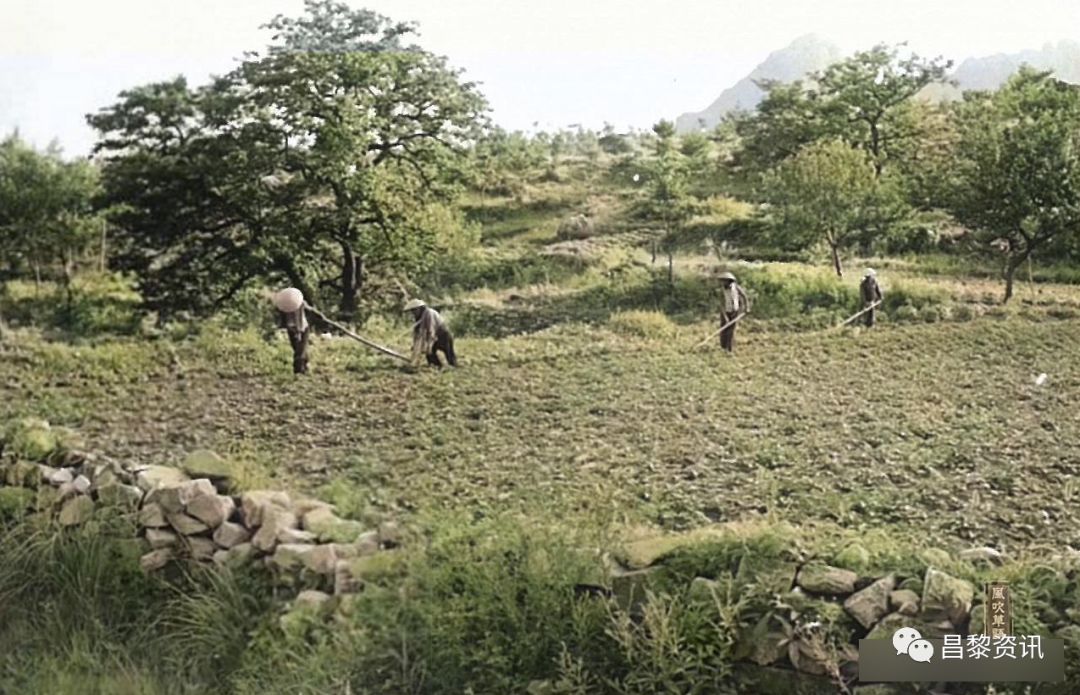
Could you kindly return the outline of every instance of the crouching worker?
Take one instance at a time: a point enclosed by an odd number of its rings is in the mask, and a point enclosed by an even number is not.
[[[734,352],[735,334],[738,323],[732,323],[736,318],[749,312],[750,306],[747,295],[743,288],[736,283],[735,276],[729,272],[724,272],[719,276],[723,287],[722,293],[723,297],[723,309],[721,315],[721,326],[728,326],[720,332],[721,347],[729,352]]]
[[[412,299],[406,305],[403,311],[412,312],[414,318],[412,356],[414,364],[418,364],[421,356],[426,356],[428,365],[443,367],[437,352],[442,351],[449,365],[456,367],[456,357],[453,344],[453,337],[447,325],[438,312],[427,306],[422,300]]]
[[[287,288],[277,293],[274,297],[273,302],[278,311],[278,323],[280,327],[285,328],[293,351],[293,374],[306,374],[308,370],[308,359],[307,350],[310,331],[310,326],[305,315],[303,294],[296,288]]]

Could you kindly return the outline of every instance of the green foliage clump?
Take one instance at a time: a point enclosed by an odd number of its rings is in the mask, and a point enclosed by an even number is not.
[[[5,487],[0,487],[0,525],[8,521],[21,519],[34,505],[36,498],[35,492],[27,488]]]
[[[617,333],[652,339],[669,339],[675,337],[677,333],[677,327],[668,316],[660,312],[652,311],[631,310],[617,312],[608,319],[608,326]]]
[[[56,435],[52,430],[48,422],[39,418],[23,418],[18,420],[13,420],[5,426],[0,442],[0,450],[7,451],[20,458],[31,461],[44,461],[56,449],[58,444]]]

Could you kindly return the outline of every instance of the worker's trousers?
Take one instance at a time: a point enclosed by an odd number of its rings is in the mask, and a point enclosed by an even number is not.
[[[307,352],[308,340],[310,333],[310,328],[300,332],[289,330],[287,332],[293,352],[293,370],[294,374],[300,374],[307,373],[308,367],[308,357]]]
[[[734,351],[736,329],[738,324],[733,324],[720,333],[720,342],[722,348],[730,352]],[[722,326],[737,317],[738,313],[723,313],[721,317]]]
[[[430,351],[427,355],[427,361],[429,365],[439,367],[443,366],[438,355],[438,351],[442,351],[449,365],[456,367],[456,357],[454,349],[452,334],[446,328],[441,328],[436,330],[436,339]]]

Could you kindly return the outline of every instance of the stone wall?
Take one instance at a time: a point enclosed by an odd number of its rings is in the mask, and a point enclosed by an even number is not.
[[[139,562],[146,572],[160,571],[174,563],[190,562],[236,568],[253,563],[263,563],[276,585],[304,590],[297,601],[309,606],[359,590],[365,568],[375,555],[395,549],[401,542],[399,527],[393,522],[382,522],[376,529],[337,515],[331,504],[280,490],[235,490],[234,467],[214,452],[202,450],[188,455],[179,468],[123,462],[84,451],[75,434],[34,418],[10,422],[0,437],[0,520],[34,515],[55,520],[60,527],[74,527],[120,519],[131,523],[102,526],[136,533],[144,549]]]
[[[708,549],[712,543],[733,543],[725,527],[721,524],[682,534],[653,536],[629,542],[612,557],[609,581],[611,595],[630,615],[643,616],[652,591],[672,592],[672,576],[679,579],[674,591],[708,610],[750,594],[768,597],[769,608],[736,637],[739,678],[758,693],[837,692],[837,682],[855,683],[858,672],[858,643],[860,639],[888,639],[900,627],[914,627],[924,637],[939,638],[947,634],[981,634],[984,630],[983,589],[965,577],[1010,577],[1016,599],[1026,592],[1024,573],[1009,564],[1013,561],[992,547],[974,547],[951,554],[932,547],[912,550],[921,560],[906,564],[926,566],[918,571],[871,569],[870,553],[855,542],[829,558],[817,557],[794,545],[775,554],[748,554],[718,574]],[[1067,591],[1060,596],[1063,605],[1047,606],[1036,615],[1023,616],[1041,624],[1040,633],[1066,640],[1066,644],[1080,644],[1080,607],[1071,604]],[[1043,583],[1051,579],[1064,588],[1080,579],[1080,553],[1068,549],[1044,555],[1036,571]],[[855,693],[890,693],[907,691],[889,686],[860,686]]]

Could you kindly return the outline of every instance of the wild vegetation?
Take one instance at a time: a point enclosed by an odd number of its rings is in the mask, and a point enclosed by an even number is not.
[[[146,576],[137,571],[138,544],[109,540],[95,528],[61,531],[0,499],[0,692],[55,693],[582,693],[775,692],[744,670],[748,639],[761,631],[824,624],[822,650],[862,633],[837,603],[799,599],[737,571],[750,563],[826,561],[861,573],[947,571],[968,581],[1011,580],[1021,628],[1078,642],[1078,428],[1080,273],[1076,269],[1080,90],[1027,70],[999,90],[952,104],[924,104],[915,93],[942,77],[946,64],[882,46],[857,54],[804,84],[769,85],[762,107],[703,134],[680,136],[666,121],[645,132],[509,133],[487,126],[481,92],[442,59],[408,42],[413,28],[331,2],[310,2],[305,17],[273,19],[274,43],[208,86],[176,81],[133,87],[89,119],[103,135],[92,163],[68,163],[55,151],[36,152],[13,136],[0,145],[0,420],[31,416],[76,429],[92,449],[126,461],[174,465],[193,449],[212,448],[238,464],[242,489],[282,485],[324,498],[354,520],[395,517],[410,529],[405,551],[373,572],[358,601],[334,615],[280,619],[281,599],[253,570]],[[405,368],[319,327],[309,376],[295,377],[265,293],[286,283],[302,287],[310,301],[384,345],[404,346],[410,326],[398,309],[405,296],[423,296],[451,321],[463,367],[445,371]],[[612,559],[672,533],[706,541],[677,547],[653,578],[647,610],[632,616],[615,602],[574,588],[607,586]],[[716,328],[719,269],[733,271],[754,302],[734,356],[698,344]],[[879,327],[837,328],[860,305],[856,267],[876,267],[886,295]],[[1005,565],[961,563],[958,551],[989,545],[1009,558]],[[813,686],[843,693],[851,683],[837,668]],[[706,599],[690,590],[698,576],[720,583]]]

